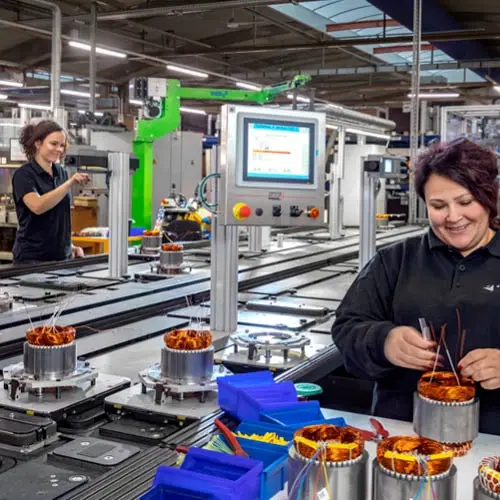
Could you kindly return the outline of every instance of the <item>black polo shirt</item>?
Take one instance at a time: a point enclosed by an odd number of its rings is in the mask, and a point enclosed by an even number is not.
[[[467,329],[463,355],[477,348],[500,348],[500,235],[498,231],[489,244],[465,257],[439,240],[430,229],[427,235],[411,238],[380,250],[361,272],[349,290],[336,313],[336,320],[332,328],[333,340],[343,355],[346,369],[355,375],[377,381],[374,398],[373,410],[376,415],[412,421],[413,404],[412,395],[422,372],[392,366],[384,356],[384,342],[390,330],[396,326],[412,326],[420,330],[418,318],[422,317],[434,325],[437,335],[443,323],[447,325],[446,340],[455,366],[459,360],[458,333],[456,309],[460,313],[461,327]],[[478,387],[480,400],[480,428],[482,432],[500,434],[500,390],[486,391]],[[445,355],[444,371],[451,369]]]
[[[52,166],[53,176],[50,175],[34,160],[23,165],[15,171],[12,182],[14,198],[19,225],[13,250],[13,260],[18,262],[27,261],[57,261],[71,258],[71,216],[70,209],[71,199],[68,193],[57,205],[43,214],[39,215],[34,214],[23,202],[23,197],[30,192],[35,192],[42,195],[54,189],[64,183],[68,178],[67,172],[57,163]]]

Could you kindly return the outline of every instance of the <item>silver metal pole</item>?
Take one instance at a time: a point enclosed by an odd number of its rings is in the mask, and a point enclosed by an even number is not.
[[[410,165],[409,188],[409,223],[413,225],[416,221],[417,199],[414,182],[414,166],[417,160],[418,154],[419,122],[419,105],[420,83],[420,63],[422,20],[422,0],[414,0],[413,35],[412,89],[411,94],[411,116],[410,139]]]
[[[89,68],[89,91],[90,95],[89,102],[89,110],[91,113],[95,113],[96,105],[96,100],[95,96],[96,90],[96,40],[97,18],[97,8],[96,4],[93,0],[91,3],[90,20],[90,39]],[[87,143],[91,145],[91,130],[87,127]]]
[[[339,127],[337,135],[338,139],[338,147],[330,183],[329,218],[329,239],[337,239],[341,237],[342,225],[343,221],[342,216],[341,189],[341,182],[344,176],[345,141],[345,127]]]
[[[360,240],[359,263],[359,271],[363,268],[375,254],[376,250],[376,195],[375,191],[378,175],[372,173],[364,172],[362,158],[361,175],[361,196],[360,219]]]
[[[249,251],[257,253],[261,252],[263,248],[263,227],[259,226],[248,226],[248,243]]]
[[[109,201],[109,225],[110,229],[109,242],[109,275],[114,278],[118,278],[128,274],[128,224],[130,201],[130,155],[127,153],[120,153],[114,152],[108,154],[108,168],[110,172]]]
[[[440,111],[440,133],[441,141],[444,142],[448,141],[447,131],[448,127],[448,111],[447,107],[442,107]]]

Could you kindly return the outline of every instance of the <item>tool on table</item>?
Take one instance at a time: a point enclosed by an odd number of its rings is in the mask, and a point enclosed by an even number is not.
[[[369,421],[374,431],[370,431],[365,429],[361,429],[353,426],[348,426],[351,428],[359,432],[365,441],[373,441],[377,442],[383,440],[389,436],[389,432],[385,428],[381,422],[374,418],[369,418]]]
[[[218,419],[215,419],[214,423],[221,433],[226,439],[233,450],[235,455],[244,457],[248,458],[248,454],[242,449],[237,439],[231,430],[224,424]]]

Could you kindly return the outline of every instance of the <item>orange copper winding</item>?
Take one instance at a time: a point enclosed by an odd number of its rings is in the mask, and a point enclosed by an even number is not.
[[[164,336],[165,345],[169,348],[176,350],[198,350],[205,349],[211,346],[212,342],[212,334],[208,331],[200,331],[189,329],[175,329],[166,333]]]
[[[492,456],[490,457],[486,457],[481,460],[479,466],[479,476],[480,482],[484,489],[493,493],[500,494],[500,456]]]
[[[156,230],[144,230],[143,232],[143,236],[158,236],[160,235],[160,231]]]
[[[440,443],[430,439],[413,436],[394,436],[385,439],[378,444],[377,449],[377,460],[385,469],[402,474],[419,476],[426,475],[434,475],[443,473],[449,470],[452,464],[453,456],[453,452],[446,450],[446,447]],[[421,464],[425,462],[425,467]]]
[[[178,252],[183,251],[183,246],[178,244],[170,243],[165,243],[167,244],[162,244],[161,249],[162,251],[167,252]]]
[[[312,458],[315,454],[318,448],[324,447],[324,451],[320,455],[325,461],[336,462],[353,460],[361,455],[364,450],[364,441],[359,432],[353,429],[346,427],[339,427],[327,424],[321,424],[304,427],[298,430],[294,434],[294,446],[298,454],[305,458]]]
[[[27,330],[26,335],[26,339],[30,345],[39,346],[56,346],[69,344],[74,341],[76,334],[74,327],[64,326],[40,326]]]
[[[462,457],[468,454],[472,447],[472,441],[465,441],[467,442],[457,443],[443,443],[445,449],[449,450],[453,452],[454,457]]]
[[[476,392],[475,382],[469,378],[459,376],[460,385],[457,384],[457,380],[455,376],[452,372],[426,372],[421,377],[418,383],[417,389],[419,394],[429,399],[444,402],[465,402],[474,399]]]

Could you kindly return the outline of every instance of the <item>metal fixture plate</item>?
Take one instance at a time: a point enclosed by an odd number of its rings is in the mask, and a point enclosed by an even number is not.
[[[247,325],[267,327],[271,329],[297,331],[302,330],[311,326],[315,323],[313,318],[293,316],[291,315],[269,313],[243,310],[238,312],[238,325]]]
[[[154,402],[154,390],[148,390],[146,394],[142,393],[141,384],[137,384],[132,387],[123,390],[113,394],[105,398],[105,402],[107,406],[112,406],[116,409],[142,413],[150,413],[184,419],[200,419],[218,410],[218,402],[216,391],[207,392],[205,402],[201,404],[197,397],[186,397],[181,401],[176,399],[168,398],[164,404],[159,405]]]
[[[55,449],[51,454],[62,459],[69,459],[74,461],[85,462],[107,467],[116,466],[131,457],[139,453],[140,449],[134,446],[90,437],[84,437],[75,439]]]
[[[49,416],[62,411],[67,411],[71,408],[84,402],[114,390],[118,390],[123,387],[130,384],[130,380],[124,377],[120,377],[103,373],[99,373],[99,375],[94,386],[87,383],[80,387],[64,390],[61,399],[56,399],[55,393],[45,393],[41,399],[32,394],[27,392],[21,393],[19,400],[10,400],[8,391],[4,390],[0,391],[0,407],[32,412],[37,415],[47,415]]]
[[[337,303],[333,302],[317,300],[305,299],[294,297],[281,297],[272,297],[268,299],[256,299],[249,300],[246,304],[247,310],[252,310],[270,312],[281,314],[303,315],[307,316],[320,317],[324,316],[336,309]]]
[[[155,445],[175,432],[179,430],[179,426],[165,423],[154,423],[145,421],[141,421],[134,418],[121,417],[106,424],[99,429],[100,435],[116,439],[123,439],[127,441],[132,441],[140,443]]]
[[[356,274],[348,273],[327,280],[320,283],[305,286],[297,290],[293,295],[297,297],[319,299],[328,299],[330,300],[341,301],[356,278]],[[328,274],[323,272],[323,275]]]

